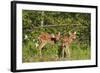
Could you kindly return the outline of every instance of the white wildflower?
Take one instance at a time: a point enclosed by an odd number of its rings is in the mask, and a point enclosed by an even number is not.
[[[35,43],[36,48],[40,45],[37,43]]]
[[[33,42],[35,42],[35,39],[33,39]]]
[[[28,39],[28,36],[26,34],[24,39]]]

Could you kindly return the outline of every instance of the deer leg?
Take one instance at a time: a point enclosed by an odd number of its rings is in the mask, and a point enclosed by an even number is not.
[[[62,50],[62,54],[61,52],[62,58],[64,58],[64,52],[65,48],[63,46]]]
[[[68,58],[70,58],[70,52],[69,47],[67,51],[68,51]]]
[[[68,58],[70,57],[70,52],[69,47],[66,47],[65,52]]]
[[[42,48],[47,44],[45,43],[44,42],[40,44],[39,49],[39,53],[41,57],[42,55]]]

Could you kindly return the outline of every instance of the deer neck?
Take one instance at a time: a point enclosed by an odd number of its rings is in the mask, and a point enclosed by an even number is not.
[[[73,41],[72,37],[70,35],[69,39],[69,43],[70,45]]]

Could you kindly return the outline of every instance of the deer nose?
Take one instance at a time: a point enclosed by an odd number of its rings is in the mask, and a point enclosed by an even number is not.
[[[73,38],[76,39],[76,37]]]

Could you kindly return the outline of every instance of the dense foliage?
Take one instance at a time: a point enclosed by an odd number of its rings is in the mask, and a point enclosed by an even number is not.
[[[86,59],[90,59],[90,51],[91,49],[90,50],[91,43],[90,45],[91,39],[90,40],[91,30],[91,15],[88,13],[83,13],[67,12],[62,12],[46,11],[39,11],[27,10],[23,10],[22,12],[23,28],[23,50],[22,54],[23,62],[29,62],[46,61],[63,60],[77,60]],[[68,35],[69,30],[70,31],[72,32],[75,31],[77,32],[77,38],[75,42],[73,42],[70,48],[71,52],[71,57],[69,58],[61,59],[59,58],[58,60],[59,47],[59,43],[52,46],[52,45],[48,43],[44,48],[43,51],[43,58],[39,58],[38,53],[38,47],[35,45],[39,45],[38,37],[41,33],[42,32],[47,32],[51,34],[55,34],[59,32],[61,32],[61,35]]]

